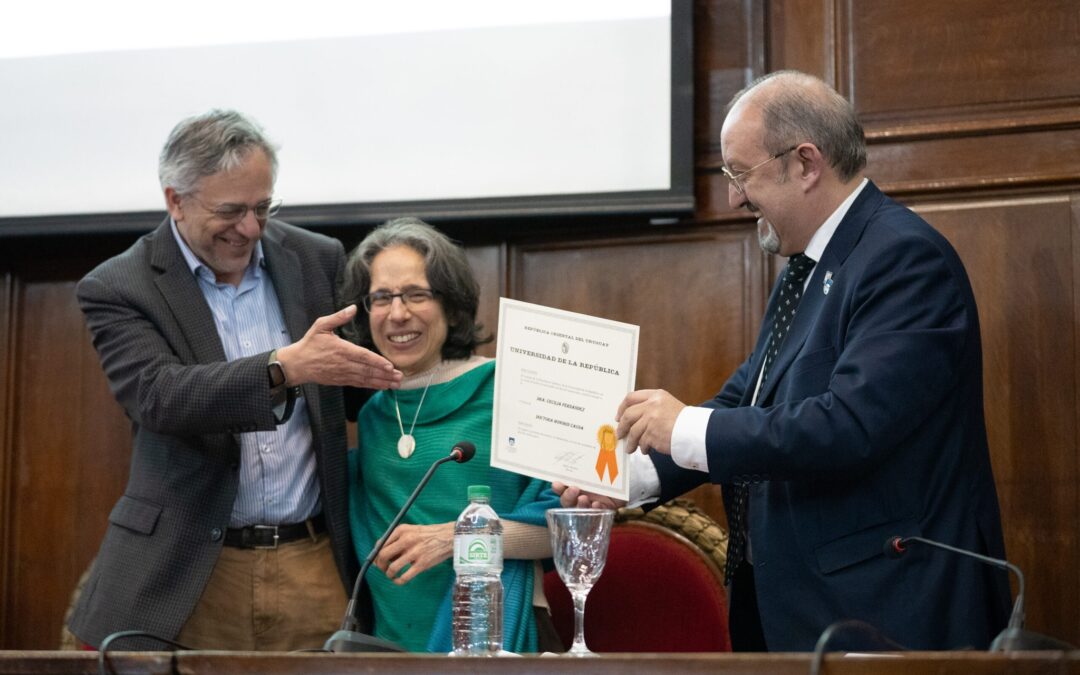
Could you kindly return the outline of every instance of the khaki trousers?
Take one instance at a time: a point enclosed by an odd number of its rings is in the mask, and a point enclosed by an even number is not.
[[[284,544],[275,549],[247,549],[224,547],[207,586],[193,612],[176,640],[189,648],[208,650],[260,651],[289,651],[321,648],[327,639],[339,628],[348,599],[335,564],[328,534],[322,534]]]

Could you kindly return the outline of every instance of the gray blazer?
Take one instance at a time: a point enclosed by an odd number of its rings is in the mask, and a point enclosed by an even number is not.
[[[238,487],[240,458],[239,433],[275,428],[267,377],[268,353],[227,362],[211,312],[174,238],[167,218],[156,230],[140,238],[130,249],[98,266],[79,282],[75,290],[113,393],[132,423],[133,445],[129,479],[125,492],[110,514],[108,528],[89,579],[69,621],[70,630],[83,641],[96,646],[108,635],[119,630],[141,630],[174,639],[192,612],[218,560]],[[345,262],[341,242],[271,219],[262,238],[265,261],[293,341],[302,337],[315,319],[337,310],[337,290]],[[342,581],[350,589],[357,570],[348,521],[346,438],[342,389],[308,384],[302,388],[311,423],[324,511]],[[122,648],[159,648],[157,641],[130,640]]]

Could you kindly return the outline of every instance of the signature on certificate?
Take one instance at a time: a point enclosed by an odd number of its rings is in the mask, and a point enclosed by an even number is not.
[[[577,470],[582,454],[577,452],[565,452],[556,456],[553,460],[557,463],[567,472],[573,472]]]

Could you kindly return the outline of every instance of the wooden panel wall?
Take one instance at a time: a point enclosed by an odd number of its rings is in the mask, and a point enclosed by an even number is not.
[[[1057,633],[1059,627],[1076,626],[1076,605],[1066,599],[1080,597],[1080,581],[1077,576],[1080,485],[1080,457],[1076,451],[1077,403],[1074,384],[1077,365],[1074,347],[1077,342],[1075,299],[1078,284],[1074,274],[1075,208],[1070,196],[1056,196],[967,201],[927,206],[918,210],[953,242],[969,271],[979,306],[983,340],[987,426],[1009,558],[1027,572],[1028,625],[1034,630]]]
[[[40,606],[66,608],[73,582],[87,562],[86,553],[95,551],[105,528],[102,506],[115,501],[124,484],[130,452],[130,431],[117,405],[103,406],[111,397],[74,298],[74,282],[28,283],[19,295],[19,303],[28,310],[21,315],[13,352],[19,355],[14,378],[18,401],[13,427],[14,447],[23,450],[17,457],[12,497],[17,517],[11,530],[11,548],[21,554],[11,569],[10,584],[17,591],[10,609],[14,618],[34,615]],[[72,583],[56,584],[57,574],[63,569]],[[57,625],[48,637],[59,636]],[[88,401],[97,403],[91,408],[84,404]]]
[[[750,348],[778,262],[759,253],[750,216],[729,208],[719,143],[724,103],[750,79],[773,69],[795,68],[818,74],[852,97],[871,141],[869,173],[885,191],[910,203],[954,243],[966,265],[981,309],[988,429],[1010,558],[1028,573],[1028,626],[1080,645],[1080,412],[1077,405],[1080,285],[1080,76],[1074,71],[1080,49],[1080,6],[1073,0],[906,0],[695,0],[695,134],[697,205],[695,217],[671,227],[580,221],[520,227],[451,230],[464,241],[483,288],[481,321],[494,330],[500,294],[640,324],[639,387],[663,386],[689,402],[710,397]],[[109,394],[72,296],[73,283],[91,267],[131,243],[128,236],[0,240],[0,648],[38,649],[54,646],[69,591],[94,554],[109,510],[123,488],[130,445],[127,423]],[[716,489],[705,487],[693,497],[719,520],[724,520]],[[358,232],[330,231],[355,245]]]
[[[74,282],[100,261],[126,248],[133,239],[129,236],[91,238],[0,239],[0,349],[0,405],[0,435],[0,649],[22,648],[39,649],[55,648],[59,641],[62,619],[76,582],[94,556],[106,528],[108,512],[122,493],[127,477],[131,443],[128,421],[111,395],[74,296]]]

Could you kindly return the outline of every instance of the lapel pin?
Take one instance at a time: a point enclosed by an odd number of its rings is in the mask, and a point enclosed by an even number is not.
[[[831,287],[833,283],[832,278],[833,274],[831,270],[826,272],[824,279],[823,286],[823,294],[828,295],[830,291]]]

